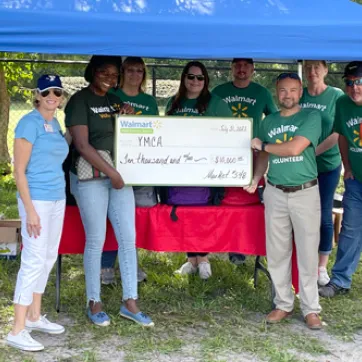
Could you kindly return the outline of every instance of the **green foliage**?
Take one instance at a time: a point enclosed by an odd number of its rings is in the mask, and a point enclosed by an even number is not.
[[[337,194],[343,195],[345,190],[344,185],[344,178],[343,173],[341,176],[340,174],[340,178],[336,191]]]
[[[11,173],[11,165],[9,163],[5,162],[0,162],[0,177],[3,176],[7,175]]]
[[[16,191],[16,184],[12,174],[8,174],[4,176],[1,176],[0,179],[0,189],[4,191]]]
[[[0,64],[4,70],[7,83],[7,88],[9,95],[13,97],[21,92],[25,99],[30,97],[31,93],[30,91],[22,88],[23,84],[27,81],[31,81],[33,78],[32,65],[29,63],[10,61],[12,62],[1,62]],[[21,60],[25,58],[30,59],[36,59],[36,54],[14,53],[7,53],[1,52],[0,55],[1,58],[7,58],[12,59]]]
[[[16,190],[16,185],[12,173],[4,176],[0,176],[0,215],[7,219],[15,219],[19,217],[17,205]]]

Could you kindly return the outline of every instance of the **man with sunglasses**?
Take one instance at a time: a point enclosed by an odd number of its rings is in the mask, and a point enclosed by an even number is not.
[[[277,111],[277,108],[274,102],[270,91],[264,87],[252,81],[253,76],[255,71],[253,58],[233,58],[231,66],[233,81],[222,84],[214,88],[212,93],[220,97],[227,103],[233,114],[233,116],[238,118],[249,117],[253,119],[253,137],[258,137],[259,128],[264,115],[266,116]],[[236,265],[244,264],[245,260],[244,254],[230,253],[229,256],[230,261]]]
[[[321,115],[317,110],[300,108],[299,103],[303,92],[301,78],[295,73],[281,73],[277,79],[277,94],[281,111],[265,117],[260,128],[260,138],[254,138],[251,143],[252,148],[260,152],[256,162],[256,167],[251,186],[244,188],[249,192],[255,192],[259,181],[266,171],[269,163],[267,178],[267,184],[264,194],[266,230],[266,243],[268,266],[276,292],[274,300],[276,307],[266,318],[268,323],[277,323],[291,315],[293,310],[294,298],[291,279],[291,261],[293,245],[293,234],[297,252],[299,274],[300,298],[300,306],[307,325],[310,329],[321,329],[322,325],[319,317],[320,309],[317,283],[318,275],[318,256],[320,221],[320,200],[317,177],[317,166],[315,152],[321,132]]]
[[[326,286],[319,288],[319,294],[323,297],[333,297],[339,294],[345,294],[350,290],[352,281],[352,276],[356,270],[359,262],[362,248],[362,166],[362,61],[353,61],[346,66],[343,77],[346,85],[346,94],[337,100],[336,107],[335,122],[334,126],[337,133],[339,133],[339,146],[342,158],[344,169],[344,175],[345,191],[343,199],[343,207],[344,211],[342,224],[342,228],[339,238],[336,261],[332,270],[332,276],[330,281]]]

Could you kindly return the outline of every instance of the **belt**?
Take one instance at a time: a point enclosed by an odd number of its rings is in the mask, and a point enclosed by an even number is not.
[[[267,183],[276,188],[281,190],[286,193],[290,193],[313,187],[314,186],[318,184],[318,180],[316,179],[313,180],[297,186],[289,186],[279,185],[275,185],[268,180]]]

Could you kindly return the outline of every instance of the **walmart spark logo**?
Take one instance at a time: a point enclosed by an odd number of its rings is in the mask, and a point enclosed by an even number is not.
[[[160,129],[162,126],[162,122],[158,120],[157,120],[153,122],[153,128],[156,129]]]
[[[356,130],[355,131],[354,129],[353,134],[357,136],[358,137],[356,137],[352,140],[359,145],[361,148],[362,146],[362,134]]]
[[[231,107],[233,114],[234,117],[238,117],[239,118],[244,117],[248,117],[247,113],[245,113],[249,107],[245,106],[243,108],[241,103],[238,103],[237,106],[233,106]]]
[[[277,144],[281,144],[285,142],[290,141],[294,138],[293,137],[289,137],[289,140],[287,135],[288,134],[284,133],[283,138],[283,140],[281,140],[277,139],[276,142]]]

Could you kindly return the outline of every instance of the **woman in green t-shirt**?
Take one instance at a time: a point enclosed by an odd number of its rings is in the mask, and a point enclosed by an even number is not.
[[[137,302],[138,295],[137,282],[137,262],[135,242],[135,203],[132,188],[125,186],[122,177],[114,166],[109,163],[103,155],[112,156],[114,148],[114,114],[127,111],[129,105],[123,105],[119,98],[107,92],[116,85],[119,77],[119,62],[115,57],[93,56],[85,71],[85,79],[89,82],[89,86],[74,94],[70,99],[65,110],[65,123],[72,137],[74,148],[70,178],[71,192],[74,196],[78,205],[86,237],[84,256],[84,270],[86,282],[87,306],[87,315],[92,322],[99,326],[106,326],[110,324],[110,317],[103,311],[100,294],[100,285],[101,255],[106,236],[107,216],[111,223],[118,243],[119,248],[123,298],[124,303],[120,309],[120,315],[144,326],[154,326],[152,320],[138,309]],[[84,172],[79,166],[81,157],[92,166],[94,177],[84,182]],[[106,177],[94,178],[101,173]]]
[[[329,256],[332,250],[333,235],[334,231],[332,217],[334,194],[338,184],[341,171],[341,157],[337,143],[338,141],[338,134],[333,131],[334,118],[337,99],[344,94],[341,89],[332,87],[325,84],[325,78],[328,73],[327,63],[322,60],[304,61],[304,71],[307,81],[307,87],[304,88],[302,97],[300,103],[303,108],[307,108],[316,109],[320,111],[322,118],[322,132],[316,152],[317,159],[318,177],[321,205],[321,223],[320,234],[319,257],[319,265],[318,284],[322,286],[326,285],[329,281],[328,273],[326,268]]]
[[[121,69],[121,74],[119,88],[116,89],[112,88],[109,93],[117,96],[122,102],[127,104],[133,108],[135,115],[158,115],[159,113],[156,99],[152,96],[145,93],[147,78],[147,73],[145,64],[142,58],[138,57],[127,57],[122,64]],[[103,251],[101,266],[102,267],[101,274],[102,284],[111,284],[115,282],[115,272],[114,267],[118,252],[116,251]],[[146,273],[138,266],[137,275],[138,282],[144,281],[147,277]],[[137,206],[137,195],[135,192],[136,204]],[[152,194],[152,190],[150,190],[150,194]]]
[[[184,68],[181,77],[179,89],[176,95],[169,100],[166,109],[167,116],[197,116],[220,117],[232,117],[232,113],[227,104],[220,98],[210,93],[209,88],[209,78],[208,73],[205,67],[201,62],[195,61],[190,61]],[[199,271],[200,278],[207,279],[212,275],[211,267],[206,253],[192,252],[187,253],[188,259],[186,263],[182,265],[180,269],[175,272],[179,274],[193,274]]]

